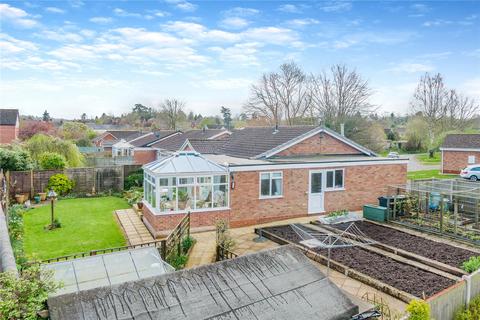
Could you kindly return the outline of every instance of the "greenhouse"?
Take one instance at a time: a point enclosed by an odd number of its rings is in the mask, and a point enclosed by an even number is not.
[[[406,185],[396,185],[388,187],[388,194],[384,198],[389,214],[389,219],[393,222],[419,230],[435,233],[476,243],[480,243],[480,183],[459,179],[429,179],[412,181]]]
[[[202,211],[219,210],[228,208],[229,204],[229,184],[228,167],[220,165],[205,158],[197,152],[178,152],[166,157],[157,160],[144,166],[144,199],[147,205],[155,213],[172,213]]]

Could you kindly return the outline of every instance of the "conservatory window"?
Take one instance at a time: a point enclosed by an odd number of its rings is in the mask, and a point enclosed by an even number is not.
[[[260,198],[268,198],[281,197],[283,194],[283,187],[282,189],[283,181],[283,177],[282,172],[268,172],[260,174]]]
[[[158,178],[159,188],[159,208],[160,212],[167,212],[197,210],[199,211],[207,209],[228,207],[228,180],[226,175],[216,175],[214,176],[180,177],[164,177]],[[152,190],[155,192],[150,183],[151,176],[145,175],[145,200],[153,206],[151,195]]]

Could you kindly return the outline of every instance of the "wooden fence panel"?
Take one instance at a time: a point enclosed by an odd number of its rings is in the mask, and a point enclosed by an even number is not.
[[[462,280],[462,281],[458,283],[452,287],[448,288],[427,300],[431,308],[431,315],[432,319],[439,320],[449,320],[453,319],[456,312],[466,305],[467,299],[467,286],[466,281]]]

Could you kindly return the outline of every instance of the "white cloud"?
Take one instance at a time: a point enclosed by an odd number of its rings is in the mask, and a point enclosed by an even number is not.
[[[49,13],[61,14],[65,13],[65,10],[55,7],[48,7],[44,9],[46,10],[44,11],[51,12]]]
[[[220,59],[221,60],[229,64],[235,65],[250,66],[255,66],[260,64],[256,56],[259,51],[261,44],[254,42],[248,43],[239,43],[227,48],[217,47],[213,47],[209,48],[209,50],[218,54]]]
[[[44,30],[40,33],[38,35],[43,38],[60,42],[81,42],[83,39],[83,37],[77,33],[67,32],[61,29],[57,30],[59,31],[45,30]]]
[[[237,17],[228,17],[224,19],[219,23],[225,28],[234,29],[239,29],[247,27],[250,23],[249,21],[243,18]]]
[[[412,4],[409,8],[417,12],[425,13],[429,11],[430,11],[430,7],[425,4],[421,4],[417,3],[418,4]]]
[[[225,79],[212,79],[203,81],[202,84],[206,87],[210,89],[219,90],[224,90],[243,89],[247,88],[251,85],[252,81],[252,80],[244,78],[229,78]]]
[[[60,59],[68,61],[81,60],[85,61],[90,60],[97,58],[97,56],[93,50],[93,46],[84,45],[78,46],[72,45],[68,45],[48,52],[50,55]]]
[[[180,10],[188,12],[192,12],[196,10],[197,6],[197,5],[194,4],[184,0],[166,0],[164,1],[175,6],[174,7]]]
[[[280,11],[288,13],[301,13],[302,11],[299,6],[292,4],[285,4],[280,6],[279,6],[277,10]]]
[[[107,24],[112,22],[114,20],[110,17],[94,17],[90,18],[90,21],[97,24]]]
[[[288,24],[294,27],[303,27],[308,25],[317,24],[319,23],[319,21],[315,19],[311,18],[304,18],[302,19],[294,19],[287,21],[287,25]]]
[[[350,2],[342,1],[331,1],[333,2],[328,2],[320,6],[320,9],[324,11],[325,12],[341,12],[350,10],[352,8],[352,4]]]
[[[27,12],[19,8],[13,7],[8,4],[0,4],[0,19],[6,21],[10,22],[15,25],[26,28],[31,28],[39,24],[33,19],[31,17]]]
[[[298,40],[298,36],[295,32],[291,30],[286,28],[274,27],[261,27],[259,28],[253,28],[249,29],[242,33],[243,38],[250,41],[257,41],[267,43],[282,45]]]
[[[254,16],[260,13],[260,11],[256,9],[250,8],[239,7],[235,7],[233,8],[228,10],[224,12],[224,15],[226,16],[230,16],[249,17]]]
[[[406,42],[414,37],[414,33],[408,32],[364,32],[349,34],[343,37],[339,40],[334,41],[333,47],[337,49],[341,49],[348,48],[354,46],[364,46],[370,44],[376,44],[391,45]]]
[[[480,99],[480,77],[476,77],[478,78],[473,78],[466,81],[461,85],[462,88],[465,93],[470,96],[474,96],[476,99]]]
[[[135,13],[129,12],[123,9],[119,8],[115,8],[113,11],[115,15],[122,17],[130,17],[141,18],[142,16],[141,14],[137,13]]]
[[[214,41],[226,41],[228,42],[237,41],[239,38],[237,34],[220,30],[214,30],[216,29],[209,30],[204,26],[200,24],[192,22],[179,21],[175,21],[165,25],[165,30],[174,32],[183,37],[185,37],[195,41],[207,40]]]
[[[480,47],[479,49],[471,50],[473,51],[464,52],[465,55],[473,57],[480,58]]]
[[[27,41],[20,40],[3,33],[0,33],[0,51],[4,53],[18,53],[28,51],[35,51],[39,48],[34,43]]]
[[[401,63],[387,70],[390,71],[401,73],[421,73],[433,71],[435,69],[432,65],[428,64],[418,63]]]
[[[448,25],[452,24],[454,22],[447,20],[438,19],[431,21],[427,21],[423,23],[423,26],[428,27],[436,27]]]

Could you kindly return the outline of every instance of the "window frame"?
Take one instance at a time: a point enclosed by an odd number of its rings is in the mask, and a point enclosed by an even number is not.
[[[283,198],[284,194],[284,180],[283,171],[265,171],[263,172],[259,172],[259,199],[270,199]],[[269,195],[262,195],[262,175],[263,175],[268,173],[269,177],[269,184],[270,182],[269,191]],[[278,180],[280,179],[281,181],[281,194],[279,195],[272,195],[272,180]],[[280,174],[280,177],[273,177],[273,174]]]
[[[333,169],[329,169],[325,170],[325,191],[340,191],[345,190],[345,168],[335,168]],[[336,171],[342,171],[342,186],[337,188],[336,183]],[[332,183],[333,183],[332,187],[328,187],[328,173],[331,172],[332,176]]]

